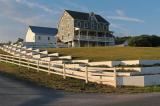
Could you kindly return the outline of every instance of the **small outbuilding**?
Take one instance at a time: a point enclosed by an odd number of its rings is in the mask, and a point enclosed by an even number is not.
[[[58,32],[57,28],[42,27],[36,26],[29,26],[28,30],[26,34],[26,37],[24,45],[27,47],[39,48],[50,47],[56,47],[57,43],[57,41],[56,36]]]

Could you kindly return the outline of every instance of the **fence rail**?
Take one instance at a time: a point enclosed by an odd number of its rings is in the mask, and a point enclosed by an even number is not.
[[[8,55],[0,54],[0,62],[4,62],[14,64],[19,66],[20,67],[25,67],[29,69],[33,69],[38,71],[37,72],[41,71],[46,72],[49,74],[55,74],[63,76],[64,80],[66,77],[70,77],[85,80],[86,83],[90,82],[94,82],[104,84],[110,85],[116,87],[117,87],[117,75],[116,68],[109,68],[114,72],[109,72],[106,74],[103,73],[90,70],[90,67],[89,69],[88,65],[83,66],[79,66],[79,64],[74,64],[56,63],[52,63],[52,61],[46,61],[39,59],[34,58],[30,56],[25,55],[21,53],[18,54],[20,55],[18,56],[12,55]],[[12,52],[18,53],[18,52],[14,51]]]

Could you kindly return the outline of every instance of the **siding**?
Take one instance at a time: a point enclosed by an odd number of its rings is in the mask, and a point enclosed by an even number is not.
[[[29,28],[26,35],[26,40],[24,41],[29,42],[35,42],[35,35],[31,30],[30,28]]]

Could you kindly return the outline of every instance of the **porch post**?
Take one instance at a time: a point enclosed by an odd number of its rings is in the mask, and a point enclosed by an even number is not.
[[[88,48],[89,46],[89,31],[87,29],[87,38]]]
[[[106,42],[107,40],[107,36],[106,38],[107,32],[105,32],[105,46],[107,46]]]
[[[80,34],[80,28],[79,30],[79,37],[78,41],[79,43],[79,47],[81,47],[80,38],[81,37]]]
[[[98,47],[99,38],[98,40],[98,32],[96,32],[96,41]]]

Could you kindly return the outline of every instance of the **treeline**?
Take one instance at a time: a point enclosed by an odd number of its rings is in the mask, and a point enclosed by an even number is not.
[[[129,46],[140,47],[156,47],[160,46],[160,36],[152,35],[139,35],[141,36],[136,36],[122,37],[116,37],[115,40],[117,45],[120,44],[124,44],[122,43],[127,42]]]

